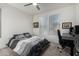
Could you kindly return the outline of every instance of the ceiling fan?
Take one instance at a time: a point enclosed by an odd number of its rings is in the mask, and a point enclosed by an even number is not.
[[[27,3],[29,4],[25,4],[24,7],[32,5],[36,6],[37,10],[40,10],[39,4],[35,3]]]

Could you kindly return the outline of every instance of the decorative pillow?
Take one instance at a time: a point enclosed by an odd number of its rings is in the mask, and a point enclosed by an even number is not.
[[[22,34],[19,34],[19,35],[14,38],[17,39],[21,39],[26,37]]]
[[[24,36],[27,38],[29,38],[33,36],[29,33],[24,33]]]

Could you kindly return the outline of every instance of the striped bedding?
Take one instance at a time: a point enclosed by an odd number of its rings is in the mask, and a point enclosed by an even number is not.
[[[19,41],[16,46],[13,50],[15,52],[22,56],[23,56],[27,55],[30,51],[31,48],[43,39],[39,39],[41,38],[37,36],[32,36],[34,37],[23,40]]]

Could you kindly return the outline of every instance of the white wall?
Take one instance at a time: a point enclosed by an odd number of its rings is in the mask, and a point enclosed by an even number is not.
[[[0,44],[0,48],[6,47],[5,46],[5,44],[8,43],[9,39],[14,35],[12,34],[19,34],[23,33],[28,32],[32,33],[32,16],[30,15],[28,15],[17,9],[13,7],[8,5],[5,5],[1,7],[1,33]]]
[[[76,14],[76,20],[75,18],[76,22],[76,23],[74,24],[79,25],[79,4],[76,4],[75,8]]]
[[[63,32],[65,33],[65,32],[67,33],[68,32],[68,30],[64,30],[62,29],[62,22],[72,22],[73,25],[74,27],[74,24],[75,24],[75,20],[74,21],[75,17],[74,17],[75,12],[74,11],[76,11],[74,10],[74,5],[71,5],[72,6],[64,7],[64,8],[60,8],[60,9],[53,10],[49,12],[43,13],[42,14],[38,14],[33,17],[33,20],[35,22],[37,19],[39,22],[40,20],[38,20],[39,19],[39,17],[46,16],[47,15],[49,16],[49,15],[53,15],[53,14],[59,14],[59,20],[60,20],[60,29],[62,31],[62,34]],[[48,35],[45,37],[48,38],[49,41],[51,41],[51,42],[56,42],[57,43],[58,41],[57,35]],[[38,29],[34,29],[33,32],[39,35],[39,32],[38,31],[40,30],[39,28]],[[37,18],[38,18],[38,19]],[[36,31],[37,30],[37,31]]]

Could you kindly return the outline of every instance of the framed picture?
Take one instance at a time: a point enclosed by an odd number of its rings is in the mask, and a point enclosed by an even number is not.
[[[39,26],[39,22],[34,22],[33,25],[34,28],[38,28]]]
[[[62,28],[65,29],[70,29],[68,28],[72,27],[72,22],[66,22],[62,23]]]

